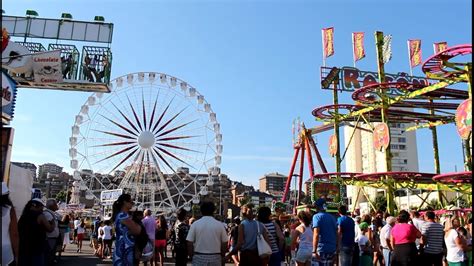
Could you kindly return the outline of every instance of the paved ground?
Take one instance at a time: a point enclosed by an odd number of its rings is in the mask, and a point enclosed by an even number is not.
[[[100,265],[111,265],[113,264],[111,259],[102,260],[97,257],[93,255],[93,249],[89,245],[89,243],[86,239],[83,243],[82,253],[77,253],[77,248],[76,244],[68,244],[64,253],[62,253],[62,256],[57,266],[77,266]],[[174,265],[174,261],[172,258],[166,258],[164,265]],[[171,251],[168,251],[167,256],[171,257]],[[234,264],[227,263],[226,266],[233,266]],[[189,262],[188,265],[192,265]],[[143,265],[142,263],[139,265]]]
[[[77,248],[76,244],[70,244],[66,246],[66,249],[58,263],[57,266],[77,266],[98,265],[111,265],[113,264],[111,259],[106,259],[102,260],[97,257],[93,255],[94,253],[93,249],[89,245],[89,243],[86,239],[83,243],[82,252],[77,254]],[[164,265],[174,265],[174,260],[170,258],[166,258]],[[168,256],[171,256],[171,251],[168,251]]]

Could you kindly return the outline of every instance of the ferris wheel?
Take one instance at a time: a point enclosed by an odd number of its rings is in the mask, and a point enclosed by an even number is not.
[[[220,126],[210,105],[196,89],[184,81],[166,74],[151,72],[141,72],[122,76],[111,81],[111,90],[109,94],[95,93],[89,97],[76,116],[70,139],[70,147],[71,166],[74,170],[74,177],[80,184],[80,189],[85,192],[85,197],[90,200],[97,199],[102,190],[118,188],[130,194],[141,208],[150,208],[156,213],[171,213],[182,207],[189,210],[192,204],[198,204],[201,196],[208,195],[208,187],[213,185],[214,178],[220,174],[221,155],[223,147]]]

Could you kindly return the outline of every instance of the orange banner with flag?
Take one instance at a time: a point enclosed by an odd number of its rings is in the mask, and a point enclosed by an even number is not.
[[[328,28],[326,28],[322,29],[323,40],[323,44],[324,58],[327,58],[333,55],[334,53],[334,28],[332,27]]]
[[[408,41],[410,60],[410,66],[413,67],[414,67],[421,64],[422,58],[421,40],[410,40]]]
[[[438,42],[433,44],[434,48],[434,53],[437,54],[447,49],[447,42]]]
[[[353,35],[353,45],[354,61],[356,61],[360,60],[365,57],[364,40],[364,32],[354,32]]]

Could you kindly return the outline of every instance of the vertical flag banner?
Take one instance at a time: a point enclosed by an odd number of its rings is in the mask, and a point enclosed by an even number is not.
[[[383,44],[382,48],[383,52],[382,51],[383,58],[383,62],[384,64],[391,60],[392,54],[392,50],[391,46],[392,36],[390,35],[385,35],[383,40]]]
[[[360,60],[365,57],[364,40],[364,32],[355,32],[351,35],[353,35],[353,45],[354,61],[356,61]]]
[[[334,34],[334,29],[335,28],[332,27],[328,28],[322,29],[323,37],[323,44],[324,58],[327,58],[333,55],[334,53],[334,38],[333,40]]]
[[[434,53],[437,54],[447,49],[447,42],[437,42],[439,43],[434,43],[433,45],[434,49]]]
[[[414,67],[421,64],[422,59],[421,40],[410,40],[408,41],[410,60],[410,66],[413,67]]]

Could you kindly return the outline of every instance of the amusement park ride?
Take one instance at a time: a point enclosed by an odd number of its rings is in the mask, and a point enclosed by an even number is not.
[[[112,53],[110,47],[112,40],[113,24],[105,22],[103,16],[96,16],[93,21],[81,21],[73,20],[72,15],[68,13],[63,13],[60,19],[40,18],[37,12],[33,10],[27,10],[25,16],[7,16],[2,8],[2,125],[7,126],[13,118],[17,89],[29,88],[34,89],[77,91],[88,91],[104,93],[110,92],[109,83],[112,64]],[[4,127],[2,131],[2,154],[7,154],[2,159],[2,180],[8,182],[9,177],[10,153],[12,146],[14,128]],[[39,40],[55,40],[48,45]],[[77,45],[82,45],[82,54],[79,50]],[[98,43],[91,47],[90,43]]]
[[[308,129],[302,124],[294,148],[294,154],[282,201],[287,202],[291,182],[297,161],[299,160],[299,192],[302,186],[304,157],[306,153],[311,184],[311,198],[313,202],[320,197],[326,197],[331,204],[327,207],[336,207],[344,201],[343,189],[338,189],[346,184],[359,187],[353,208],[358,205],[359,194],[362,192],[369,201],[371,208],[376,209],[363,187],[386,189],[387,211],[393,213],[395,209],[394,192],[399,189],[422,189],[429,192],[425,198],[418,195],[422,201],[420,208],[426,201],[430,193],[437,192],[440,203],[446,205],[447,200],[442,191],[455,191],[472,203],[472,190],[471,186],[472,174],[472,157],[471,153],[472,135],[472,62],[461,62],[471,58],[472,44],[467,44],[448,47],[428,58],[422,65],[422,70],[426,76],[425,80],[403,75],[396,78],[384,72],[383,47],[383,32],[375,32],[378,72],[372,78],[361,81],[354,78],[354,69],[329,68],[324,66],[321,69],[321,87],[333,91],[334,101],[332,105],[327,105],[316,108],[312,112],[318,121],[323,121],[323,125]],[[428,128],[432,131],[435,173],[395,172],[391,171],[390,132],[390,123],[408,123],[415,126],[409,126],[406,131]],[[342,173],[340,167],[345,154],[341,157],[339,141],[339,126],[352,126],[354,131],[358,129],[371,132],[374,138],[374,146],[385,154],[385,171],[373,173]],[[457,129],[463,141],[465,169],[461,172],[441,174],[436,126],[455,122]],[[331,129],[335,130],[329,141],[329,152],[335,159],[336,171],[328,174],[312,136]],[[349,84],[356,88],[352,95],[355,104],[338,104],[338,89]],[[317,157],[322,173],[314,174],[311,150]],[[332,187],[323,183],[333,183]],[[447,87],[457,84],[456,88]],[[301,198],[297,197],[297,205]],[[347,142],[352,142],[352,136]]]
[[[95,206],[109,206],[122,192],[131,194],[134,200],[140,203],[138,207],[152,209],[153,213],[169,215],[180,208],[191,209],[191,204],[199,204],[200,198],[209,194],[208,188],[214,185],[214,181],[219,178],[222,148],[222,136],[216,114],[204,97],[197,89],[183,80],[164,73],[148,72],[131,73],[111,80],[112,53],[109,47],[112,41],[113,24],[104,22],[103,16],[96,16],[94,22],[75,21],[69,13],[63,13],[61,19],[40,19],[35,11],[27,10],[26,17],[2,16],[2,80],[2,89],[9,92],[10,98],[16,96],[16,88],[52,89],[94,92],[87,99],[74,119],[74,124],[71,129],[69,156],[74,179],[70,204],[77,205],[85,201]],[[74,44],[58,44],[58,40],[69,42],[86,42],[107,43],[105,47],[83,45],[81,54]],[[47,49],[40,42],[27,42],[28,39],[56,39]],[[7,125],[13,116],[13,106],[10,112],[2,112],[2,122]],[[9,108],[2,99],[2,110]],[[10,37],[16,38],[17,42],[13,42]]]
[[[210,105],[199,92],[185,81],[164,73],[152,72],[131,73],[111,80],[112,56],[110,45],[112,41],[113,24],[104,22],[104,17],[96,16],[93,22],[75,21],[70,14],[64,13],[60,19],[40,19],[35,11],[28,10],[25,17],[2,15],[2,124],[7,126],[13,117],[16,88],[52,89],[93,92],[75,117],[69,140],[70,165],[74,172],[73,202],[78,202],[80,191],[85,191],[86,199],[99,203],[99,193],[109,189],[109,196],[117,194],[104,181],[117,170],[123,170],[117,190],[130,192],[135,200],[158,213],[170,213],[182,207],[190,209],[191,204],[198,204],[220,173],[222,146],[220,126]],[[423,189],[431,193],[436,192],[441,203],[447,203],[442,191],[455,191],[472,203],[472,152],[472,62],[466,62],[472,52],[472,44],[452,46],[437,52],[423,63],[424,78],[386,74],[384,68],[384,36],[382,32],[375,32],[378,73],[365,72],[366,77],[362,80],[357,78],[359,74],[354,68],[321,67],[321,87],[333,91],[333,104],[316,108],[311,113],[324,124],[310,128],[299,122],[293,126],[298,128],[294,142],[294,154],[282,200],[287,203],[292,178],[299,161],[299,186],[296,204],[300,203],[305,159],[309,171],[313,201],[320,197],[326,197],[329,208],[335,208],[345,201],[344,186],[358,186],[358,194],[363,193],[375,209],[363,187],[386,189],[387,212],[395,212],[394,192],[399,189]],[[428,128],[432,132],[435,173],[392,172],[389,127],[391,123],[414,123],[406,131]],[[375,147],[384,153],[385,171],[372,173],[345,173],[340,170],[347,150],[341,154],[339,129],[342,125],[372,133]],[[441,174],[436,126],[455,123],[464,144],[465,168],[462,172]],[[330,154],[335,158],[335,172],[328,172],[312,135],[330,130],[334,131],[329,143]],[[13,128],[2,129],[2,152],[2,167],[2,179],[8,181],[9,152],[12,144]],[[355,88],[352,97],[354,104],[339,104],[338,91],[349,84]],[[47,50],[41,42],[28,42],[32,39],[53,39],[56,43],[49,44]],[[103,46],[83,45],[80,53],[74,42],[107,44]],[[316,174],[313,162],[313,153],[323,173]],[[422,199],[421,206],[427,201],[427,196]]]

